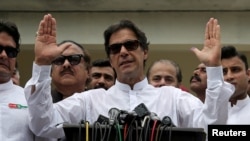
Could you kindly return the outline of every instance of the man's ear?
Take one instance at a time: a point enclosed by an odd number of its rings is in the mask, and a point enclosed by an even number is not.
[[[248,81],[250,81],[250,68],[248,68],[248,70],[247,70]],[[250,82],[249,83],[250,83]]]

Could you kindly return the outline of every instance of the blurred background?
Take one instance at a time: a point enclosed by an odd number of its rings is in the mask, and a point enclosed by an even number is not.
[[[205,26],[210,17],[214,17],[218,19],[221,26],[222,36],[222,45],[234,45],[239,50],[250,57],[250,1],[248,0],[157,0],[68,0],[0,0],[0,18],[7,19],[16,23],[21,34],[21,52],[17,58],[21,77],[21,86],[24,86],[27,81],[31,76],[32,64],[34,57],[34,45],[35,35],[38,25],[44,14],[50,13],[57,19],[57,41],[59,42],[66,39],[70,39],[80,43],[89,50],[93,60],[99,58],[106,57],[103,44],[103,31],[110,25],[122,19],[129,19],[135,22],[146,34],[150,43],[150,53],[146,68],[154,61],[158,59],[171,59],[177,62],[181,67],[183,74],[183,84],[189,88],[189,79],[194,69],[199,63],[196,57],[189,49],[194,46],[201,49],[203,45]]]

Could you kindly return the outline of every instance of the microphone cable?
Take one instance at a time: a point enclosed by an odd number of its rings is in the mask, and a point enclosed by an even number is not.
[[[92,129],[92,134],[91,141],[95,141],[96,140],[95,137],[95,127],[96,129],[95,124],[98,122],[94,122]]]
[[[85,126],[86,136],[85,134],[86,140],[84,141],[89,141],[89,122],[87,121],[85,121]]]
[[[129,131],[127,131],[128,127],[128,124],[126,122],[123,129],[124,134],[123,132],[124,141],[126,141],[126,137],[127,137]]]
[[[169,129],[169,141],[173,140],[172,139],[172,127],[174,127],[175,126],[172,121],[172,120],[169,116],[165,116],[162,120],[165,124],[168,128],[169,127],[168,131]]]
[[[132,134],[133,132],[133,123],[135,122],[137,126],[137,124],[136,117],[134,117],[130,123],[128,127],[128,123],[125,123],[124,130],[124,141],[126,141],[128,134],[130,134],[131,133],[131,129],[132,129]]]
[[[145,125],[145,121],[146,122],[151,119],[150,118],[148,115],[144,117],[143,121],[142,121],[140,134],[139,141],[142,141],[142,138],[143,134],[142,136],[144,129]]]
[[[171,141],[172,139],[172,127],[176,127],[175,126],[172,121],[170,117],[169,116],[165,116],[164,118],[163,116],[162,123],[164,125],[161,132],[160,136],[160,140],[161,140],[162,132],[165,132],[166,128],[168,131],[168,136],[169,134],[168,139],[168,141]]]
[[[171,141],[172,137],[171,133],[172,135],[172,126],[170,126],[164,125],[163,130],[162,128],[163,131],[161,132],[167,132],[168,131],[168,141]],[[161,137],[160,135],[160,139],[161,141]],[[165,131],[166,129],[167,131]]]
[[[104,125],[104,129],[103,138],[101,135],[101,141],[104,141],[106,136],[107,130],[107,123],[106,121]]]
[[[79,123],[79,132],[78,141],[82,141],[82,124],[84,124],[84,120],[81,120]]]
[[[157,124],[158,120],[154,120],[153,126],[151,132],[151,141],[155,140],[154,139],[154,135]]]
[[[145,139],[145,141],[147,141],[147,140],[149,136],[148,131],[149,133],[150,128],[150,124],[151,120],[149,117],[147,121],[146,119],[146,128],[144,128],[145,134],[144,133]]]
[[[111,132],[112,129],[110,124],[107,124],[108,129],[107,140],[108,141],[109,141],[110,136]]]
[[[160,127],[161,129],[161,124],[159,124],[158,128],[157,126],[156,138],[155,136],[155,141],[158,141],[159,133],[160,130],[161,132]],[[160,141],[160,140],[159,139],[159,141]]]
[[[162,125],[164,126],[161,126],[160,132],[159,141],[163,140],[161,139],[162,137],[162,133],[166,131],[164,130],[169,126],[166,125]]]
[[[119,140],[120,141],[122,141],[122,138],[121,131],[119,123],[116,123],[116,128],[118,132]]]
[[[138,123],[136,119],[135,121],[135,125],[136,137],[136,141],[140,140],[139,139],[138,136],[139,138],[138,132],[139,134],[138,129]]]
[[[108,128],[107,124],[109,123],[109,119],[106,117],[102,115],[99,115],[98,119],[97,120],[94,124],[95,130],[97,132],[95,132],[97,135],[95,136],[95,140],[96,141],[96,138],[98,137],[96,137],[98,135],[98,130],[99,128],[100,134],[100,141],[105,141],[105,140],[107,133],[107,126]],[[92,136],[93,138],[93,133]],[[103,130],[104,128],[104,132]]]
[[[138,130],[139,130],[138,126],[138,122],[139,121],[135,120],[130,124],[129,130],[128,128],[128,133],[126,139],[128,139],[128,141],[134,141],[133,136],[134,132],[135,133],[135,137],[136,141],[140,140],[139,139],[139,134]]]

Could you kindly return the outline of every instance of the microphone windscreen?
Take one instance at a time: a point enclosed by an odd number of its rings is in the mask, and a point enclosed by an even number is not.
[[[142,103],[138,105],[134,110],[136,112],[137,116],[141,118],[145,116],[150,114],[149,110],[147,108],[144,103]]]
[[[120,112],[120,110],[116,108],[111,108],[108,113],[109,117],[109,121],[112,126],[114,123],[115,122],[117,122],[117,117],[119,116]]]
[[[163,124],[167,126],[170,126],[175,127],[175,126],[172,122],[171,118],[169,116],[165,116],[164,118],[163,116],[162,123]]]

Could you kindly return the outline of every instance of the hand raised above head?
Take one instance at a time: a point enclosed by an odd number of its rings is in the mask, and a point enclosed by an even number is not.
[[[40,22],[36,35],[35,46],[35,63],[39,65],[50,65],[54,58],[60,55],[66,48],[61,47],[59,48],[57,47],[56,38],[56,19],[51,16],[53,15],[49,14],[46,14]]]
[[[214,18],[210,18],[206,25],[205,32],[204,47],[200,50],[194,47],[191,49],[196,55],[200,62],[205,64],[207,66],[213,67],[222,65],[221,64],[221,44],[220,29],[220,25],[218,24],[218,20]]]

